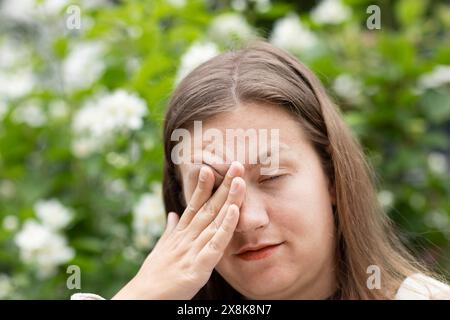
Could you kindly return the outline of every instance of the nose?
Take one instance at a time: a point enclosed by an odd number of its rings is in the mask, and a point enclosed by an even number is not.
[[[245,198],[240,209],[240,214],[238,223],[235,232],[240,233],[247,233],[252,232],[258,229],[262,229],[267,226],[270,220],[262,198],[256,190],[252,190],[251,188],[247,188]]]

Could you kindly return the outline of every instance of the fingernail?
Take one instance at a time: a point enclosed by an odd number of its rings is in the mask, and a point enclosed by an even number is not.
[[[173,216],[174,213],[173,212],[169,212],[167,216],[167,220],[166,225],[170,225],[172,222],[174,217]]]
[[[200,171],[199,178],[199,180],[203,182],[206,181],[208,174],[206,167],[202,167]]]
[[[237,179],[233,179],[232,182],[230,190],[231,194],[232,193],[238,192],[237,191],[239,187],[239,184]]]
[[[232,163],[229,170],[229,175],[232,177],[238,176],[237,175],[239,171],[238,168],[238,162],[232,162]]]

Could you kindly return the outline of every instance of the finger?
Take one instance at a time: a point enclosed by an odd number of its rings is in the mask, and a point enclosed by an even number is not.
[[[160,238],[160,240],[162,240],[168,237],[173,231],[176,227],[179,221],[179,216],[177,213],[173,212],[169,212],[167,216],[167,220],[164,232],[163,233]]]
[[[200,234],[195,241],[194,246],[199,252],[205,245],[214,235],[217,231],[219,227],[222,223],[225,217],[230,206],[234,204],[240,208],[244,200],[245,196],[245,181],[241,177],[237,177],[233,179],[228,197],[225,203],[222,207],[219,213],[215,219]]]
[[[214,220],[224,204],[228,196],[231,185],[233,178],[243,175],[244,171],[243,165],[236,161],[231,164],[229,169],[222,183],[217,190],[201,209],[194,217],[191,224],[192,235],[192,239],[194,239]]]
[[[227,213],[227,211],[230,205],[235,204],[239,209],[242,205],[245,198],[246,190],[246,184],[244,179],[240,177],[235,177],[232,182],[228,196],[226,200],[219,213],[215,219],[217,226],[221,225]]]
[[[167,217],[167,222],[166,229],[165,231],[169,234],[174,230],[176,226],[179,221],[179,215],[174,212],[169,212],[168,216]]]
[[[183,213],[177,226],[177,229],[180,230],[186,228],[200,209],[206,202],[211,196],[214,185],[215,178],[210,168],[206,166],[202,166],[199,172],[198,180],[197,185],[191,198],[184,212]]]
[[[207,272],[215,267],[222,257],[224,252],[230,241],[233,235],[235,229],[237,225],[239,218],[239,209],[234,203],[228,207],[227,214],[219,228],[215,234],[211,239],[198,254],[196,260],[196,264],[199,266],[200,270]]]

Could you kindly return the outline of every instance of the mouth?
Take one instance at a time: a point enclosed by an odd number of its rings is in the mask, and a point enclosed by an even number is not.
[[[270,256],[274,254],[284,242],[276,244],[263,246],[253,249],[249,249],[241,250],[241,252],[235,255],[239,258],[246,261],[259,260],[270,257]]]

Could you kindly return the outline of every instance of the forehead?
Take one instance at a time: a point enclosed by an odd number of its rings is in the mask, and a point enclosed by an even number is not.
[[[283,107],[276,105],[264,103],[254,103],[249,103],[241,104],[227,112],[216,115],[208,119],[203,122],[205,128],[216,128],[220,130],[224,130],[228,128],[240,128],[249,129],[253,128],[258,129],[283,129],[284,134],[287,135],[291,134],[290,130],[298,130],[298,124],[293,115]]]
[[[245,165],[261,160],[265,156],[271,156],[278,151],[281,158],[284,154],[295,153],[308,144],[298,120],[284,108],[273,105],[252,103],[239,106],[228,112],[219,114],[202,122],[196,122],[189,130],[191,138],[188,144],[184,144],[185,149],[190,151],[190,161],[181,162],[179,169],[183,172],[205,161],[228,165],[233,161],[239,161]]]

